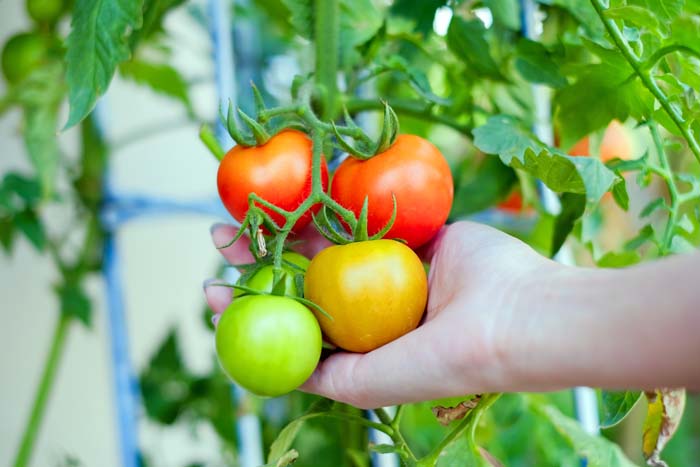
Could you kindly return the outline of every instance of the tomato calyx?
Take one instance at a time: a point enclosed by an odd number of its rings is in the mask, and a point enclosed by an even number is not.
[[[349,244],[349,243],[380,239],[384,237],[394,225],[397,215],[397,203],[395,195],[392,193],[393,208],[391,217],[385,225],[377,232],[370,236],[368,233],[368,197],[365,197],[361,211],[354,226],[350,226],[353,235],[348,234],[347,230],[343,226],[342,220],[338,218],[337,213],[333,212],[329,218],[329,207],[323,206],[319,211],[318,215],[312,213],[312,219],[320,234],[328,240],[336,244]]]
[[[335,124],[331,122],[332,129],[336,137],[338,145],[353,157],[360,160],[366,160],[384,152],[390,148],[394,143],[398,135],[399,127],[398,117],[387,101],[383,101],[384,107],[382,130],[377,140],[373,141],[357,126],[349,115],[346,108],[344,112],[347,127],[359,130],[361,137],[356,139],[356,144],[349,144],[343,137]]]

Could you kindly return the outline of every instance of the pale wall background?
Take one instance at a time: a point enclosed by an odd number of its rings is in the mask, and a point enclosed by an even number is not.
[[[201,282],[214,272],[220,260],[210,241],[208,227],[220,218],[190,215],[134,221],[120,231],[118,238],[122,253],[123,275],[132,360],[140,370],[171,326],[176,326],[182,339],[184,359],[192,368],[206,371],[212,363],[213,341],[200,320],[203,301]],[[187,200],[215,198],[216,163],[197,139],[198,124],[186,122],[180,105],[133,84],[117,80],[112,85],[105,101],[108,138],[122,147],[114,156],[112,175],[117,189]],[[39,467],[62,465],[67,455],[74,456],[86,466],[115,467],[119,465],[109,343],[103,284],[98,278],[88,287],[96,305],[92,329],[72,326],[32,463]],[[49,261],[35,252],[23,238],[11,257],[0,255],[0,466],[10,464],[24,427],[58,314],[56,300],[49,287],[58,278]],[[168,17],[167,29],[175,32],[175,65],[188,77],[200,82],[191,95],[199,116],[214,116],[216,105],[209,35],[182,10]],[[141,419],[140,442],[158,466],[182,466],[189,459],[208,459],[211,465],[221,465],[216,437],[207,426],[183,426],[173,430],[164,430]],[[30,170],[18,130],[20,119],[18,111],[0,118],[0,175],[11,169]],[[29,26],[22,0],[0,0],[0,42]],[[69,131],[61,136],[62,147],[68,156],[75,155],[77,132]],[[62,228],[68,213],[52,208],[42,213],[51,224]],[[169,129],[124,145],[141,128],[164,125]]]

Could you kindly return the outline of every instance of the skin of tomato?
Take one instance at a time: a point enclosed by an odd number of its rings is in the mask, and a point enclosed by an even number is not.
[[[349,157],[338,167],[331,184],[331,196],[341,205],[359,215],[366,196],[368,197],[368,230],[371,235],[381,230],[391,218],[393,209],[392,192],[397,199],[397,215],[393,226],[384,238],[404,239],[410,248],[417,248],[430,240],[447,220],[453,201],[453,181],[449,166],[439,150],[427,140],[414,135],[403,134],[398,136],[394,144],[386,151],[364,161]]]
[[[422,263],[418,257],[408,246],[396,241],[383,239],[330,247],[321,251],[312,259],[305,277],[305,297],[318,305],[334,318],[331,320],[314,310],[326,338],[339,347],[352,352],[369,352],[415,329],[423,314],[427,300],[427,277]]]
[[[271,397],[281,396],[295,389],[307,380],[317,365],[321,354],[322,338],[318,322],[309,309],[292,299],[284,297],[268,295],[249,295],[234,300],[224,312],[216,329],[216,348],[218,359],[226,374],[244,388],[257,395]]]
[[[244,285],[261,292],[270,293],[273,287],[274,268],[271,264],[263,267],[252,276],[248,280]],[[303,272],[283,263],[283,269],[285,270],[284,285],[284,295],[299,296],[301,292],[297,290],[295,279],[296,274]],[[290,262],[305,271],[310,263],[309,259],[297,253],[291,252],[285,252],[282,256],[284,261]],[[245,292],[239,289],[234,289],[234,298],[245,294]]]
[[[248,194],[254,193],[269,202],[288,211],[296,209],[311,194],[312,158],[312,142],[304,133],[293,130],[285,130],[274,136],[264,145],[251,147],[235,146],[225,155],[219,166],[217,177],[217,184],[220,197],[224,205],[235,219],[242,222],[248,210]],[[311,221],[311,211],[317,211],[321,206],[315,207],[302,216],[294,226],[293,231],[298,232]],[[326,161],[322,157],[322,182],[324,190],[328,187],[328,173]],[[281,228],[284,222],[283,217],[267,208],[263,208]]]
[[[19,82],[26,78],[34,70],[41,66],[48,56],[48,47],[46,41],[40,35],[33,33],[21,33],[14,36],[7,41],[3,49],[1,59],[3,72],[8,82],[13,83]]]

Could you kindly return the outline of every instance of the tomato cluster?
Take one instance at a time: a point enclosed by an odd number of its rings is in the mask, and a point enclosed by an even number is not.
[[[382,239],[356,241],[325,248],[310,261],[295,253],[284,252],[281,276],[276,284],[273,265],[263,265],[240,281],[232,302],[219,321],[216,332],[216,347],[220,362],[228,375],[248,390],[264,396],[276,396],[296,388],[310,376],[320,358],[322,334],[331,345],[350,352],[369,352],[398,338],[417,327],[427,304],[428,286],[424,265],[413,250],[429,242],[447,220],[453,200],[453,182],[449,166],[438,149],[426,140],[414,135],[400,135],[388,149],[364,161],[349,155],[334,172],[329,188],[326,162],[321,163],[322,189],[335,202],[361,219],[363,204],[367,205],[365,238],[379,232],[390,223],[390,227]],[[304,133],[286,129],[261,145],[248,147],[236,146],[225,155],[218,170],[217,183],[221,199],[233,217],[242,223],[251,207],[250,193],[290,213],[304,203],[312,192],[312,143]],[[264,210],[278,227],[283,227],[286,217],[255,200],[255,207]],[[314,206],[294,224],[293,233],[307,225],[318,208]],[[298,275],[303,275],[305,289],[299,290]],[[350,225],[344,225],[350,235]]]

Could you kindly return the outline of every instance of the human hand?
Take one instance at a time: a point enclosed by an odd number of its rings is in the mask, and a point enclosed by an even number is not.
[[[521,333],[509,326],[528,278],[547,268],[552,263],[518,240],[492,228],[474,223],[461,222],[444,228],[422,252],[425,260],[431,263],[429,282],[429,298],[424,322],[415,330],[384,346],[366,354],[336,353],[320,363],[313,375],[300,389],[352,404],[357,407],[367,408],[474,393],[505,390],[510,384],[507,367],[509,349],[514,347],[513,338]],[[221,313],[231,301],[231,290],[223,287],[206,287],[207,300],[215,313]],[[232,264],[252,261],[246,241],[242,240],[221,251]],[[220,226],[212,231],[215,245],[226,244],[235,233],[234,227]],[[305,233],[305,252],[311,256],[328,244],[311,234]]]

